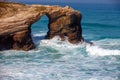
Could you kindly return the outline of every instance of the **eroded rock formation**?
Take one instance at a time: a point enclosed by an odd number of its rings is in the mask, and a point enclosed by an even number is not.
[[[68,36],[68,41],[71,43],[75,44],[79,43],[82,39],[82,31],[80,22],[82,17],[80,13],[81,12],[76,11],[73,9],[67,6],[65,7],[55,6],[51,6],[45,5],[47,6],[41,5],[27,5],[15,3],[0,2],[0,50],[12,49],[19,50],[29,50],[34,48],[35,46],[32,40],[31,35],[31,24],[32,24],[38,20],[39,20],[41,16],[45,15],[48,16],[49,20],[48,28],[49,30],[45,38],[50,39],[57,35],[61,37],[61,40],[64,40],[66,36],[67,38]]]

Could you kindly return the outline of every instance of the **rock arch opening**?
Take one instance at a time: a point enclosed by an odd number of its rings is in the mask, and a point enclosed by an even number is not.
[[[41,18],[31,25],[31,30],[32,32],[31,33],[33,41],[35,44],[38,44],[40,40],[45,39],[45,37],[47,34],[48,30],[48,26],[49,20],[47,16],[45,15],[41,17]]]
[[[62,41],[63,40],[64,40],[66,36],[67,38],[70,43],[77,44],[82,41],[83,41],[82,35],[82,31],[81,24],[80,22],[82,17],[81,13],[75,10],[68,6],[64,7],[57,6],[39,5],[29,5],[13,3],[0,3],[5,5],[0,5],[0,10],[2,13],[0,19],[0,50],[10,49],[19,50],[29,50],[35,48],[35,45],[32,38],[31,33],[32,32],[37,32],[41,34],[42,33],[38,32],[43,30],[40,28],[48,28],[45,33],[47,33],[46,34],[45,38],[50,39],[51,39],[56,36],[60,36]],[[41,16],[41,19],[43,15],[46,15],[48,18],[49,23],[46,23],[42,25],[39,25],[43,23],[44,22],[39,22],[39,20],[42,21],[44,20],[39,19]],[[35,24],[37,24],[34,22],[36,22],[39,23],[37,27],[30,27]],[[35,29],[32,28],[39,28],[34,31],[30,31]],[[46,24],[46,27],[43,27],[45,26]],[[7,46],[4,46],[5,45]]]

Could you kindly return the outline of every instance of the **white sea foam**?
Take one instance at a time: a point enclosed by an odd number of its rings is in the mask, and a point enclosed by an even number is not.
[[[92,42],[96,45],[92,46],[86,46],[86,51],[87,51],[89,55],[103,56],[112,55],[120,55],[120,49],[119,51],[120,45],[120,39],[102,39],[104,40],[94,41]],[[114,48],[115,48],[115,49],[114,50]]]
[[[40,41],[40,45],[37,47],[40,49],[36,49],[31,51],[24,52],[26,51],[2,51],[6,53],[7,54],[2,55],[0,67],[1,67],[0,74],[0,79],[3,80],[32,80],[36,79],[37,80],[82,80],[119,80],[118,77],[120,72],[117,70],[119,66],[119,62],[115,59],[113,59],[117,57],[111,56],[109,57],[111,58],[107,58],[99,57],[101,52],[102,55],[103,52],[109,52],[109,50],[101,48],[99,45],[95,44],[95,46],[91,46],[85,43],[76,45],[72,44],[67,41],[67,38],[65,41],[61,41],[59,37],[58,36],[50,40],[42,40]],[[47,47],[59,50],[59,51],[54,52],[49,50],[47,52]],[[90,51],[87,53],[93,56],[83,56],[85,52],[86,51]],[[60,53],[64,54],[59,57],[58,57]],[[23,54],[25,53],[34,53],[32,54]],[[94,55],[98,55],[97,59]],[[96,53],[95,50],[96,50],[97,50]],[[98,56],[99,58],[99,60],[98,60]],[[99,52],[98,54],[97,51]],[[117,65],[112,65],[115,64]]]
[[[45,33],[42,33],[38,34],[33,34],[34,37],[45,36],[47,34]]]
[[[41,46],[48,46],[53,47],[57,49],[64,49],[62,48],[66,49],[71,48],[71,49],[80,48],[86,47],[86,51],[87,51],[89,55],[101,56],[116,55],[120,55],[120,50],[116,49],[115,50],[107,49],[102,48],[101,45],[105,46],[103,45],[106,44],[110,46],[113,46],[114,44],[114,46],[118,45],[119,40],[117,40],[117,42],[115,42],[115,40],[112,41],[113,40],[110,40],[111,42],[108,43],[109,39],[100,41],[96,41],[96,43],[94,40],[95,44],[96,45],[91,46],[91,45],[87,43],[84,43],[80,44],[82,43],[78,44],[72,44],[68,42],[67,37],[65,41],[61,41],[60,39],[61,38],[57,36],[52,39],[50,40],[41,40],[40,42]],[[113,44],[111,43],[113,42]]]
[[[94,44],[96,44],[100,46],[100,45],[104,45],[105,47],[105,45],[112,46],[120,46],[120,39],[101,39],[103,40],[94,41]]]
[[[98,46],[86,46],[86,50],[88,53],[88,54],[92,55],[101,56],[114,55],[120,55],[120,50],[116,50],[104,49]]]
[[[109,77],[105,76],[107,77],[103,77],[103,79],[99,79],[101,78],[99,77],[90,78],[89,80],[119,80],[117,78],[113,78]]]
[[[61,41],[61,38],[58,36],[54,37],[53,39],[47,40],[48,39],[44,40],[41,40],[40,43],[41,46],[48,46],[56,48],[60,48],[58,49],[63,48],[76,48],[85,47],[85,43],[81,44],[81,42],[79,46],[79,44],[73,44],[69,43],[68,39],[67,41],[67,36],[65,40],[66,41]]]

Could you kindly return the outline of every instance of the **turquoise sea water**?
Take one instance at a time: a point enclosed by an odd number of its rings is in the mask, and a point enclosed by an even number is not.
[[[85,44],[85,43],[77,45],[70,44],[67,40],[63,42],[59,41],[59,37],[55,37],[54,39],[50,40],[43,40],[43,39],[46,34],[48,30],[47,26],[48,22],[48,17],[44,16],[37,22],[32,25],[32,33],[33,39],[37,47],[36,49],[29,51],[13,51],[15,50],[1,51],[0,54],[0,80],[120,80],[120,9],[117,5],[113,5],[83,4],[82,5],[76,4],[67,4],[73,7],[75,9],[81,12],[83,16],[82,23],[83,33],[83,37],[88,41],[94,42],[94,46],[89,46],[89,44]]]

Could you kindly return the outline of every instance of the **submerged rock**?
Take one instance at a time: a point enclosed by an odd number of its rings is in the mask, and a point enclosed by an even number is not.
[[[4,2],[0,2],[0,50],[12,49],[19,50],[29,50],[35,48],[35,46],[32,40],[31,33],[31,25],[35,22],[40,19],[41,16],[45,15],[49,18],[49,22],[48,27],[49,31],[48,31],[46,36],[45,37],[46,39],[50,39],[56,36],[60,36],[61,38],[61,40],[65,40],[65,37],[68,37],[68,41],[71,43],[76,44],[80,42],[83,38],[82,37],[81,21],[81,17],[82,19],[81,13],[73,9],[68,6],[64,7],[57,6],[39,5],[28,5],[16,3]]]

